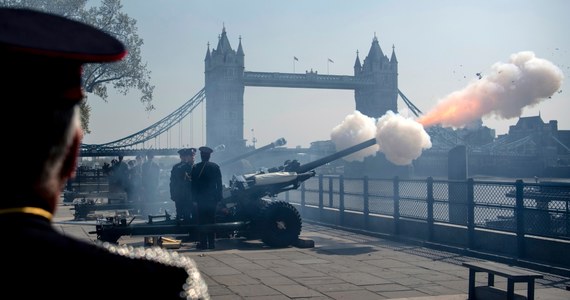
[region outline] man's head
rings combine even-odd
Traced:
[[[181,161],[191,163],[193,163],[195,158],[196,149],[194,148],[183,148],[178,151]]]
[[[203,161],[209,161],[210,157],[211,157],[211,153],[213,153],[213,149],[210,149],[212,148],[205,146],[203,146],[199,148],[201,159]]]
[[[8,168],[14,172],[11,190],[8,195],[11,200],[2,202],[1,207],[39,205],[49,210],[53,211],[65,182],[74,175],[82,133],[79,117],[78,104],[84,99],[81,83],[82,64],[87,63],[111,62],[121,59],[127,52],[120,41],[96,28],[58,16],[26,9],[0,8],[0,71],[4,73],[0,86],[2,93],[11,97],[10,103],[15,112],[36,126],[34,130],[28,132],[18,128],[10,129],[5,138],[21,149],[20,155],[29,159],[8,161]],[[5,124],[4,128],[8,128],[11,124]]]

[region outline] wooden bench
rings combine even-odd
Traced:
[[[514,300],[515,295],[514,292],[514,286],[515,282],[527,282],[527,300],[534,300],[534,292],[535,288],[534,281],[537,278],[543,278],[543,275],[536,273],[498,263],[487,261],[479,261],[475,262],[464,262],[462,265],[469,268],[469,283],[468,300],[476,300],[475,290],[476,290],[475,284],[476,272],[484,272],[488,273],[488,280],[487,287],[494,287],[494,276],[497,275],[507,278],[507,289],[506,294],[508,300]]]

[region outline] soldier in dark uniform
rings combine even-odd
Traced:
[[[12,174],[4,179],[3,198],[0,202],[0,235],[4,241],[0,244],[3,278],[0,282],[0,289],[5,298],[32,299],[54,298],[59,299],[105,298],[126,299],[209,299],[206,285],[193,260],[185,256],[179,256],[159,248],[135,248],[74,239],[53,226],[52,219],[60,202],[61,193],[66,182],[75,176],[82,133],[78,104],[82,101],[81,76],[83,63],[103,63],[121,60],[127,53],[121,42],[108,34],[91,26],[56,15],[25,9],[0,8],[0,70],[3,74],[0,89],[5,102],[10,102],[11,110],[18,115],[22,122],[32,122],[38,126],[33,133],[8,124],[3,118],[4,138],[19,147],[19,155],[26,156],[25,160],[5,160],[4,165]]]
[[[223,190],[222,183],[222,177],[220,167],[215,163],[209,161],[213,150],[208,147],[199,147],[201,162],[195,165],[191,172],[192,190],[193,198],[197,205],[197,210],[198,224],[201,225],[215,223],[215,215],[218,202],[222,200],[222,194]],[[215,249],[215,232],[199,233],[199,242],[197,246],[198,249]]]
[[[173,166],[171,170],[170,183],[170,191],[171,199],[175,202],[176,212],[176,220],[189,222],[193,215],[193,210],[194,204],[192,200],[190,175],[193,167],[196,150],[195,148],[190,148],[188,149],[181,149],[178,151],[181,161]]]

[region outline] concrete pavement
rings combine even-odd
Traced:
[[[294,247],[279,249],[266,248],[260,241],[247,241],[240,239],[219,239],[215,250],[199,251],[193,248],[193,243],[185,244],[179,249],[174,250],[195,260],[208,284],[210,294],[214,300],[233,299],[262,300],[267,299],[354,299],[463,300],[467,299],[468,269],[460,265],[464,262],[477,259],[414,245],[410,245],[304,222],[301,237],[314,240],[316,247],[303,249]],[[570,299],[570,291],[565,290],[570,284],[570,278],[541,272],[545,277],[536,281],[536,299],[547,300]],[[87,232],[95,230],[94,226],[79,222],[74,222],[71,207],[61,205],[54,219],[54,225],[64,233],[82,239],[93,241],[97,237]],[[143,237],[121,237],[118,243],[143,246]],[[526,284],[516,283],[515,288],[517,294],[526,296]],[[498,288],[506,289],[506,279],[496,276],[495,283]],[[478,285],[484,285],[487,280],[484,274],[477,275]]]

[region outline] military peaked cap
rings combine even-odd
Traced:
[[[199,148],[199,150],[201,153],[210,154],[214,152],[215,151],[211,148],[206,146],[203,146]]]
[[[178,151],[179,155],[187,156],[188,155],[194,155],[196,153],[196,149],[194,148],[183,148]]]
[[[52,14],[29,9],[0,8],[0,61],[5,80],[2,84],[3,92],[14,91],[18,95],[39,96],[43,99],[69,100],[73,104],[78,103],[83,97],[81,83],[82,63],[95,63],[112,62],[122,59],[126,54],[126,50],[123,44],[117,39],[101,30],[89,25],[60,16]]]

